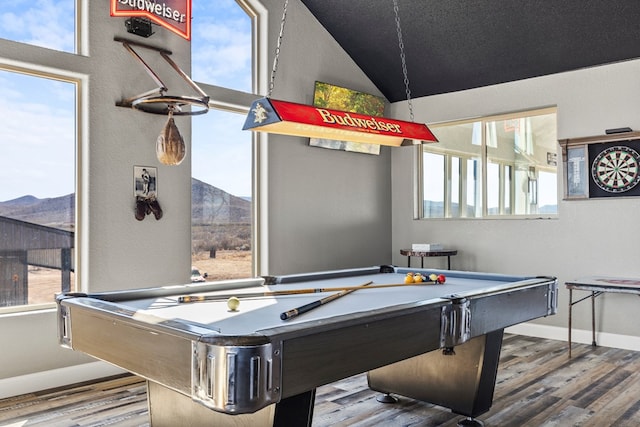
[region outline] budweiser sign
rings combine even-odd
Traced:
[[[111,0],[111,16],[118,17],[142,17],[147,18],[153,22],[175,33],[188,40],[191,40],[191,0],[166,0],[162,1],[156,0]]]

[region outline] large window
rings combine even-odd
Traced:
[[[557,214],[557,154],[556,115],[554,109],[546,109],[469,121],[431,126],[440,143],[423,145],[421,186],[422,192],[421,218],[475,218],[499,216],[547,216]]]
[[[253,272],[252,229],[252,134],[241,130],[246,116],[235,109],[211,109],[205,116],[197,116],[192,119],[192,263],[194,267],[192,280],[213,280],[251,277]],[[235,0],[218,0],[214,2],[194,2],[192,49],[192,76],[199,84],[222,87],[252,93],[252,19]]]
[[[35,64],[0,66],[0,86],[4,89],[0,104],[3,125],[0,129],[2,152],[0,159],[0,307],[19,306],[18,310],[52,303],[54,294],[62,291],[75,290],[75,214],[76,138],[80,131],[76,114],[81,108],[76,99],[83,83],[65,70],[43,72],[43,66]],[[254,0],[218,0],[214,2],[195,1],[193,6],[192,59],[191,76],[206,88],[220,87],[226,98],[219,103],[215,98],[216,90],[207,90],[218,109],[192,119],[192,262],[202,273],[208,273],[208,279],[248,277],[253,273],[252,187],[253,157],[252,133],[240,130],[249,105],[247,95],[257,90],[252,57],[257,54],[255,31],[257,14],[250,7]],[[0,13],[0,38],[66,52],[76,52],[78,33],[76,26],[77,5],[87,6],[88,2],[69,0],[44,0],[35,2],[8,2]],[[42,48],[42,56],[57,54]],[[235,95],[247,105],[234,104]]]
[[[0,87],[7,88],[0,99],[0,114],[3,124],[0,130],[2,153],[0,157],[0,307],[47,304],[53,303],[55,292],[74,290],[75,172],[76,123],[76,82],[58,76],[37,74],[33,69],[26,74],[0,69]]]

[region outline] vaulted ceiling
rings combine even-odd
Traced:
[[[411,98],[451,92],[568,71],[631,59],[640,58],[640,0],[397,0]],[[353,59],[391,103],[407,99],[402,69],[393,0],[300,0]]]

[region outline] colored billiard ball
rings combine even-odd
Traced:
[[[240,300],[236,297],[230,297],[227,301],[227,307],[228,307],[230,311],[237,311],[238,308],[240,304]]]
[[[438,275],[437,275],[434,273],[433,273],[429,275],[429,280],[435,283],[438,279]]]
[[[414,283],[414,277],[413,273],[407,273],[406,277],[405,275],[404,283],[407,284]]]
[[[419,283],[423,282],[423,276],[419,273],[413,275],[413,282],[415,283]]]
[[[441,284],[445,283],[446,279],[445,275],[441,274],[437,276],[437,282]]]

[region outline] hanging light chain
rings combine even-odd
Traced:
[[[267,97],[271,97],[273,92],[275,76],[277,70],[280,51],[280,47],[281,47],[286,19],[288,0],[284,0],[283,13],[280,30],[278,38],[276,47],[274,60],[270,78],[268,93]]]
[[[399,46],[400,52],[400,56],[401,60],[407,99],[410,117],[410,121],[414,122],[413,105],[412,107],[411,93],[410,89],[405,57],[400,20],[398,10],[398,4],[397,0],[393,0],[395,17]]]

